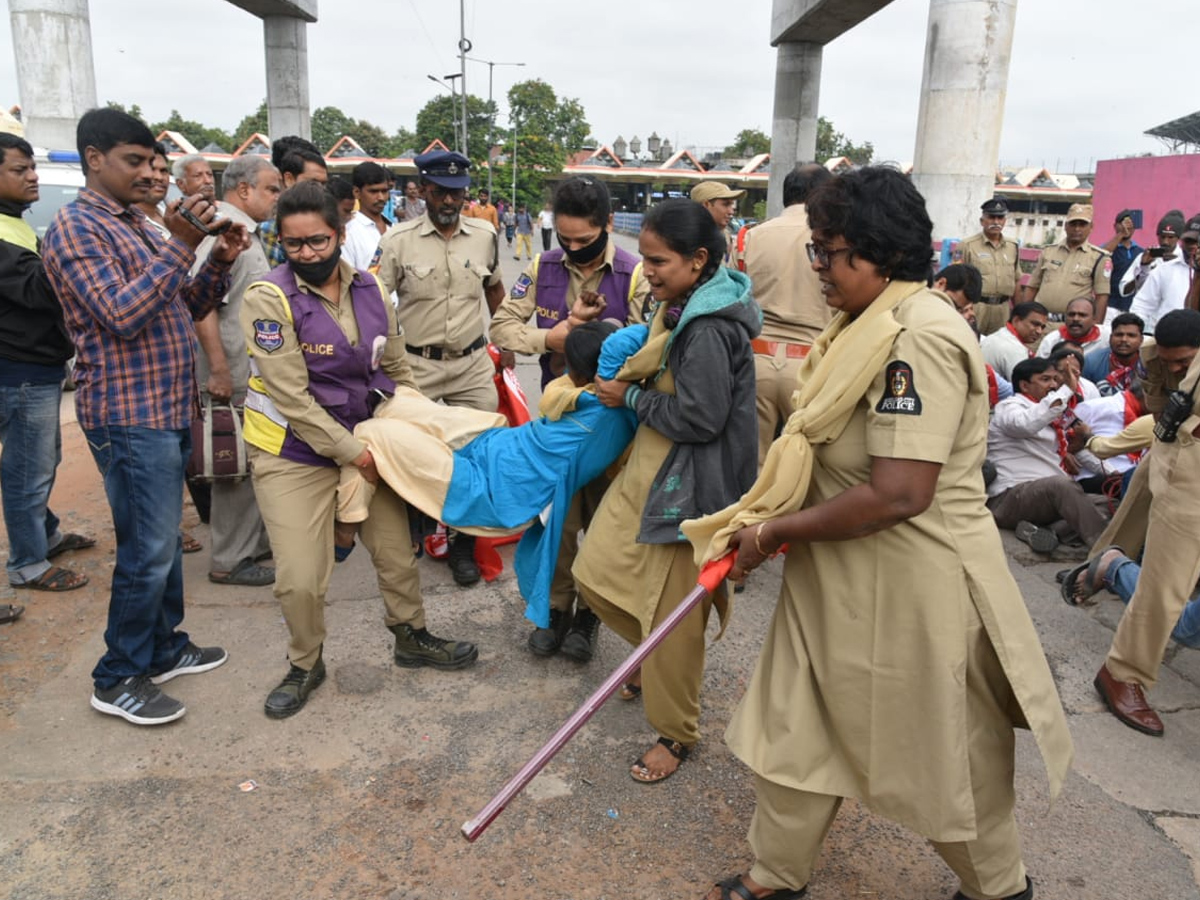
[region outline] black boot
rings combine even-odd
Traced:
[[[550,617],[549,628],[535,628],[528,638],[528,647],[536,656],[549,657],[554,655],[559,651],[571,622],[571,616],[568,610],[550,609]]]
[[[407,668],[427,666],[443,669],[458,669],[466,667],[475,662],[478,656],[478,650],[475,644],[461,641],[450,641],[433,636],[426,628],[414,629],[410,624],[398,624],[388,628],[395,635],[394,660],[396,665]]]
[[[286,718],[298,712],[305,705],[309,695],[323,682],[326,676],[326,670],[322,659],[319,657],[312,670],[305,670],[291,664],[289,671],[280,684],[270,692],[263,708],[267,716],[273,718]]]
[[[475,540],[474,536],[456,532],[450,547],[448,561],[455,583],[461,586],[471,586],[479,582],[481,574],[474,558]]]
[[[563,654],[580,663],[587,663],[592,659],[594,652],[596,639],[600,625],[600,619],[588,608],[577,609],[572,625],[562,641],[561,650]]]

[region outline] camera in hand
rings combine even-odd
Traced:
[[[1169,394],[1164,408],[1154,429],[1154,435],[1159,442],[1170,443],[1176,440],[1179,428],[1182,424],[1191,414],[1193,403],[1193,393],[1176,390]]]

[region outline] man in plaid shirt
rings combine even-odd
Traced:
[[[193,353],[196,338],[192,322],[214,308],[228,289],[230,267],[249,239],[243,225],[234,225],[219,238],[207,263],[189,279],[195,249],[207,234],[181,214],[181,206],[202,224],[212,221],[216,205],[198,193],[171,204],[163,217],[172,237],[163,240],[133,205],[148,196],[154,138],[142,121],[113,109],[90,110],[78,121],[77,142],[87,182],[75,201],[59,211],[45,235],[43,255],[46,272],[61,301],[67,330],[76,348],[76,414],[103,479],[113,516],[117,546],[105,640],[108,649],[94,670],[93,708],[143,726],[178,720],[187,710],[156,686],[177,676],[216,668],[228,658],[223,648],[198,648],[179,627],[185,614],[180,537],[184,467],[190,451],[189,427],[194,407]]]

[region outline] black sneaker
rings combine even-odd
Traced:
[[[595,643],[600,625],[600,620],[590,609],[584,608],[576,611],[573,623],[562,641],[561,652],[570,658],[581,663],[588,663],[594,655]]]
[[[99,712],[120,717],[136,725],[155,725],[164,724],[180,718],[186,713],[186,707],[181,702],[165,694],[145,675],[127,677],[110,689],[96,688],[90,699],[90,705]]]
[[[205,672],[220,666],[228,660],[228,653],[221,647],[210,647],[202,648],[189,641],[177,662],[171,669],[152,676],[150,680],[157,685],[165,683],[178,676]]]
[[[476,540],[474,536],[458,533],[454,537],[450,545],[448,560],[454,581],[460,586],[471,586],[479,582],[481,574],[474,558],[474,553]]]
[[[416,629],[406,623],[388,627],[395,637],[394,661],[399,666],[409,668],[428,666],[444,669],[459,669],[474,663],[478,656],[478,649],[473,643],[444,640],[431,635],[426,628]]]
[[[542,657],[549,657],[558,653],[571,622],[569,611],[551,608],[550,613],[550,623],[548,628],[537,627],[530,633],[527,643],[530,650],[536,655]]]
[[[302,709],[311,693],[323,682],[326,676],[326,671],[323,660],[319,659],[311,670],[305,670],[292,664],[288,673],[277,687],[271,691],[264,705],[264,712],[269,717],[278,719],[289,717]]]

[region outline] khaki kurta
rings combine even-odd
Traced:
[[[779,216],[749,230],[745,237],[744,261],[746,274],[751,278],[753,295],[763,312],[762,339],[809,345],[832,320],[832,310],[825,301],[818,276],[807,259],[805,247],[812,239],[805,204],[795,204],[785,208]]]
[[[987,508],[981,474],[988,414],[986,374],[973,334],[943,298],[923,289],[899,302],[893,314],[902,327],[889,358],[839,438],[817,447],[807,507],[868,481],[872,456],[926,460],[942,464],[935,498],[924,514],[859,540],[795,545],[788,554],[783,590],[753,679],[725,735],[732,751],[764,779],[794,789],[859,799],[876,811],[936,841],[972,840],[977,836],[972,779],[1011,778],[1011,760],[992,753],[993,771],[972,771],[968,747],[982,737],[967,728],[975,704],[1000,709],[1014,726],[1031,725],[1048,770],[1052,794],[1059,790],[1072,757],[1071,741],[1052,677]],[[1009,687],[989,694],[968,691],[968,665],[981,658],[969,652],[968,627],[977,614],[994,649],[1001,671],[977,673],[973,681]]]
[[[1064,240],[1043,250],[1028,283],[1028,288],[1036,292],[1036,300],[1052,313],[1063,315],[1070,301],[1082,297],[1094,298],[1110,294],[1111,257],[1102,249],[1086,242],[1072,250]]]
[[[982,295],[986,297],[1002,297],[1008,299],[1014,295],[1019,279],[1019,245],[1015,242],[1003,237],[998,247],[989,242],[983,233],[979,233],[959,243],[957,261],[975,266],[980,272],[982,279]]]

